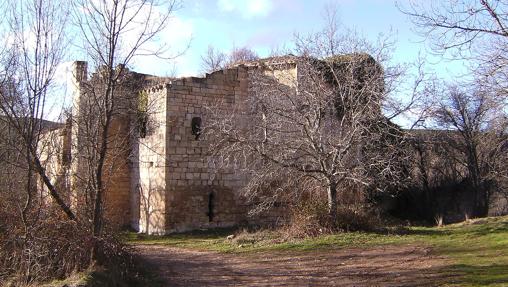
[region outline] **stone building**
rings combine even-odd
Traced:
[[[163,234],[204,228],[225,227],[246,223],[262,224],[273,223],[280,219],[283,209],[279,207],[255,217],[247,216],[251,207],[239,191],[247,182],[247,176],[231,168],[217,168],[208,155],[210,144],[201,134],[201,127],[207,124],[207,108],[220,107],[219,112],[226,114],[233,109],[248,110],[247,100],[253,89],[250,69],[259,69],[285,86],[293,87],[301,82],[302,71],[295,56],[283,56],[244,63],[200,77],[168,78],[136,73],[121,66],[116,68],[121,73],[119,89],[118,110],[115,114],[110,131],[110,139],[105,176],[106,186],[104,211],[109,223],[117,227],[129,227],[137,231],[152,234]],[[50,143],[43,153],[42,159],[46,164],[46,170],[73,208],[78,211],[86,198],[80,194],[80,180],[86,178],[85,149],[86,130],[94,129],[86,125],[86,120],[93,112],[89,88],[95,86],[100,70],[89,75],[86,62],[75,62],[73,68],[74,87],[72,115],[68,124],[52,129],[44,135],[44,142]],[[360,55],[359,75],[365,74],[365,64],[381,71],[381,67],[368,55]],[[496,214],[506,213],[508,204],[505,197],[492,209]],[[347,56],[337,58],[338,67],[349,60]],[[460,204],[470,204],[466,197]],[[410,209],[414,211],[411,204],[403,204]],[[425,208],[432,212],[433,208]],[[404,209],[403,213],[411,212]]]
[[[246,176],[231,169],[216,169],[206,156],[208,142],[200,136],[200,127],[206,123],[205,109],[219,102],[225,113],[230,109],[242,109],[249,90],[249,69],[262,63],[280,82],[288,85],[296,79],[297,65],[291,56],[266,59],[255,63],[247,63],[207,74],[203,77],[167,78],[135,73],[121,66],[126,79],[126,95],[119,104],[126,112],[116,113],[111,130],[111,150],[119,149],[108,157],[109,168],[105,177],[108,181],[105,196],[105,213],[108,221],[119,227],[130,227],[137,231],[153,234],[162,234],[204,228],[233,226],[242,223],[276,220],[276,216],[265,215],[255,218],[247,217],[249,207],[238,191],[245,184]],[[90,105],[87,101],[87,86],[93,85],[97,72],[88,79],[87,62],[74,62],[73,69],[74,84],[72,118],[65,126],[47,133],[45,137],[55,143],[56,150],[51,150],[43,158],[54,181],[64,183],[68,200],[75,209],[82,203],[83,197],[79,195],[79,178],[86,170],[80,157],[84,153],[82,141],[86,127],[78,118],[89,115]]]

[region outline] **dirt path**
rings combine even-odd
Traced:
[[[161,277],[167,282],[167,286],[435,286],[452,280],[439,271],[447,264],[446,259],[430,255],[428,249],[415,246],[387,246],[365,249],[322,250],[313,252],[292,252],[260,253],[243,255],[227,254],[190,250],[154,245],[139,245],[135,248],[144,259],[158,271]]]

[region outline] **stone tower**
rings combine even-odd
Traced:
[[[83,212],[82,206],[91,206],[89,201],[86,205],[87,195],[87,184],[83,179],[93,178],[93,169],[89,168],[90,163],[88,155],[90,149],[98,149],[101,144],[101,130],[102,126],[101,117],[105,116],[99,112],[97,105],[101,98],[101,86],[100,73],[95,72],[89,80],[87,74],[87,62],[79,61],[73,64],[73,99],[71,133],[71,183],[72,207],[79,212]],[[131,188],[128,158],[130,151],[130,114],[126,112],[119,112],[115,110],[108,130],[107,141],[108,146],[105,159],[103,175],[104,195],[104,214],[113,227],[129,226],[130,222],[130,194]],[[132,97],[123,95],[124,91],[121,87],[117,91],[118,99],[116,103],[118,110],[127,111],[130,105],[129,101]],[[136,91],[128,90],[128,94],[136,94]],[[92,162],[92,167],[96,164]]]

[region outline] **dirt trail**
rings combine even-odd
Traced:
[[[415,246],[387,246],[365,249],[322,250],[311,252],[289,252],[261,253],[241,255],[190,250],[157,245],[137,245],[136,250],[147,262],[157,270],[162,278],[167,282],[167,286],[436,286],[452,280],[440,271],[447,264],[446,259],[430,255],[427,248]]]

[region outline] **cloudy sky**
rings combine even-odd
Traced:
[[[198,75],[201,71],[201,57],[206,51],[209,44],[221,50],[228,51],[235,47],[247,46],[256,51],[261,57],[268,56],[271,50],[282,47],[290,47],[295,32],[303,34],[318,30],[324,26],[323,15],[324,7],[333,2],[338,9],[338,14],[343,25],[350,28],[355,28],[368,38],[374,41],[379,33],[394,33],[397,43],[394,60],[398,62],[412,61],[420,53],[427,56],[430,61],[429,69],[436,66],[442,75],[453,73],[460,69],[456,63],[442,62],[440,58],[431,56],[428,52],[422,38],[413,32],[411,25],[406,16],[399,11],[393,0],[231,0],[192,0],[183,2],[183,7],[176,11],[170,25],[161,38],[171,45],[173,54],[180,52],[190,43],[190,46],[183,55],[172,61],[147,58],[139,59],[132,64],[137,71],[160,75],[174,75],[183,76]],[[406,0],[400,0],[403,4]]]

